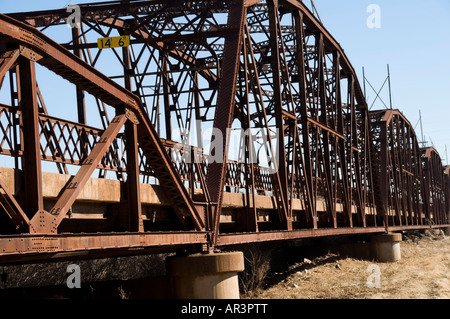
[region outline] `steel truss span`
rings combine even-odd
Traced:
[[[340,45],[302,2],[294,0],[246,0],[224,1],[130,1],[125,4],[120,1],[79,5],[79,24],[74,27],[70,9],[0,15],[0,82],[8,98],[0,104],[0,155],[11,160],[10,172],[4,168],[0,177],[0,261],[7,262],[17,259],[71,253],[124,254],[139,250],[152,251],[182,249],[210,251],[228,245],[321,236],[370,233],[448,226],[450,206],[449,169],[444,167],[435,149],[420,149],[415,133],[407,119],[397,110],[369,111],[355,72]],[[40,79],[54,73],[52,89],[68,85],[74,94],[54,104]],[[98,49],[98,39],[129,36],[130,46]],[[100,194],[85,190],[95,184]],[[53,178],[59,186],[48,186]]]

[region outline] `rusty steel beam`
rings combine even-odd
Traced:
[[[243,0],[239,0],[229,13],[228,26],[237,29],[238,31],[228,34],[225,39],[225,43],[222,80],[218,92],[218,103],[215,114],[213,127],[222,132],[221,148],[212,150],[212,156],[218,154],[219,158],[217,162],[209,163],[208,168],[208,172],[206,181],[211,200],[216,205],[212,219],[214,222],[214,244],[217,239],[220,217],[222,202],[226,162],[227,164],[227,153],[229,145],[229,137],[225,132],[230,128],[232,124],[236,90],[236,86],[242,42],[242,33],[244,25],[246,13],[244,6]]]
[[[365,234],[384,233],[385,231],[384,227],[357,227],[353,228],[310,229],[286,231],[271,231],[255,233],[246,233],[224,234],[220,235],[218,241],[218,246],[221,247],[259,242],[268,242],[292,240],[304,238],[309,238],[333,236],[360,234]]]
[[[139,160],[138,137],[137,126],[139,122],[126,121],[125,126],[125,135],[127,155],[127,194],[129,210],[127,225],[126,229],[130,231],[143,231],[144,229],[142,218],[142,209],[140,192],[139,169]],[[124,74],[129,76],[125,76],[125,88],[131,92],[132,90],[131,76],[129,75],[131,71],[131,67],[130,52],[129,48],[122,48],[124,64]]]
[[[38,113],[37,90],[35,68],[34,62],[21,55],[18,62],[20,71],[19,82],[21,87],[19,105],[22,111],[23,131],[24,157],[22,157],[24,174],[27,176],[27,181],[25,184],[25,198],[22,204],[25,208],[25,210],[30,220],[36,212],[43,210],[42,182],[41,172],[40,143]]]
[[[315,121],[308,117],[307,110],[308,101],[307,90],[306,65],[305,54],[298,54],[298,62],[297,60],[299,78],[300,102],[300,122],[303,129],[301,130],[303,143],[307,145],[311,143],[310,139],[309,128],[310,122]],[[307,206],[307,220],[312,221],[312,225],[315,230],[317,227],[317,211],[315,205],[316,201],[314,200],[313,189],[312,162],[311,149],[310,147],[304,147],[304,165],[305,187]],[[294,13],[294,17],[298,47],[300,52],[305,52],[305,35],[303,13],[299,10]]]
[[[27,232],[30,221],[28,217],[22,209],[20,205],[12,194],[11,192],[0,178],[0,204],[3,209],[8,215],[15,227],[16,231],[21,232]]]
[[[101,251],[105,252],[110,255],[117,250],[122,250],[119,255],[130,254],[138,254],[145,249],[160,249],[158,251],[169,252],[181,247],[188,245],[194,245],[201,246],[206,244],[206,232],[191,231],[189,232],[171,232],[141,233],[131,232],[126,235],[119,233],[74,234],[41,235],[33,234],[11,235],[10,236],[0,235],[0,264],[29,261],[48,261],[66,257],[72,255],[79,258],[86,254],[99,255]]]
[[[269,41],[271,54],[270,57],[270,62],[273,73],[273,98],[275,122],[276,127],[279,128],[277,139],[278,139],[278,148],[277,152],[278,158],[275,168],[278,171],[273,175],[276,180],[274,184],[277,198],[279,203],[278,209],[280,226],[284,229],[292,230],[292,222],[288,215],[288,174],[286,165],[286,161],[285,132],[284,128],[285,124],[283,113],[283,98],[282,94],[283,84],[283,74],[281,57],[282,53],[280,49],[280,37],[279,30],[280,20],[278,12],[278,0],[268,0],[268,6],[270,37]]]
[[[82,19],[102,20],[111,16],[120,17],[135,15],[145,15],[149,13],[153,14],[156,13],[171,15],[178,15],[186,13],[195,13],[199,10],[206,8],[211,12],[219,13],[228,12],[223,6],[213,6],[218,3],[214,1],[207,1],[195,2],[189,7],[185,6],[184,1],[172,1],[169,3],[163,0],[154,0],[150,1],[141,1],[124,3],[123,1],[117,1],[101,2],[85,4],[79,4]],[[66,24],[71,13],[65,9],[47,10],[28,12],[10,13],[9,15],[15,19],[23,21],[35,27],[42,27],[62,24]]]
[[[20,55],[20,53],[19,49],[15,49],[17,50],[9,51],[5,52],[1,58],[0,71],[0,88],[1,88],[5,76],[8,71],[13,67]]]
[[[56,233],[61,222],[66,216],[70,208],[73,204],[97,166],[97,164],[104,155],[106,151],[110,146],[116,137],[119,131],[127,120],[126,114],[119,114],[111,122],[110,126],[106,129],[87,158],[83,162],[81,167],[73,179],[69,181],[56,203],[49,213],[46,212],[42,209],[38,210],[31,220],[30,227],[31,233]]]

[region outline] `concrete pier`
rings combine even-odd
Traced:
[[[179,299],[240,299],[239,291],[238,272],[244,271],[244,258],[242,252],[228,252],[226,253],[202,254],[183,257],[176,256],[167,258],[166,263],[166,270],[172,284],[173,297]]]
[[[372,247],[375,259],[380,262],[395,262],[401,259],[400,243],[402,240],[402,233],[389,233],[387,234],[374,235],[371,239]]]

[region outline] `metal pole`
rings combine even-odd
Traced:
[[[364,67],[362,67],[363,77],[363,87],[364,93],[364,97],[367,101],[366,88],[366,84],[365,71]]]
[[[40,146],[39,119],[36,86],[35,63],[24,57],[20,57],[19,62],[20,104],[22,107],[23,153],[23,170],[27,180],[24,184],[24,190],[25,196],[24,201],[25,213],[31,218],[37,212],[44,209],[43,196]]]
[[[389,64],[387,65],[388,75],[388,79],[389,91],[390,105],[390,109],[393,109],[392,100],[391,88],[391,84],[390,73]]]
[[[127,223],[127,227],[129,231],[144,231],[143,222],[141,218],[142,211],[140,193],[139,168],[138,139],[137,124],[130,121],[125,122],[125,129],[127,157],[127,181],[126,181],[128,193],[128,207],[129,211]],[[124,80],[126,90],[132,91],[131,76],[132,69],[131,68],[130,52],[128,46],[122,49],[124,64],[124,73],[125,75]]]

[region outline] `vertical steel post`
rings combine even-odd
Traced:
[[[382,120],[380,130],[381,128],[380,135],[380,167],[381,167],[379,180],[380,182],[380,190],[379,188],[381,203],[384,213],[384,219],[386,231],[388,231],[389,223],[389,217],[390,209],[388,205],[388,171],[387,173],[388,165],[388,148],[387,123]]]
[[[349,181],[348,164],[345,149],[346,146],[345,139],[339,139],[338,146],[340,151],[336,152],[336,157],[340,156],[340,163],[342,178],[341,176],[342,189],[342,193],[343,215],[347,222],[347,226],[351,225],[351,212],[352,206],[349,195],[351,191]],[[336,100],[337,122],[337,131],[345,137],[344,126],[344,112],[342,106],[341,84],[340,63],[340,59],[341,57],[339,52],[336,49],[333,53],[333,60],[335,76],[335,90]]]
[[[331,221],[334,228],[337,228],[336,207],[336,198],[333,187],[333,177],[331,164],[330,141],[330,135],[328,131],[322,129],[323,151],[323,158],[324,162],[323,166],[323,170],[326,179],[323,184],[326,185],[327,192],[324,196],[326,200],[328,217]],[[325,56],[325,46],[322,33],[318,33],[316,36],[316,46],[318,53],[318,62],[317,79],[320,102],[320,108],[321,112],[320,119],[321,124],[327,127],[329,126],[328,116],[329,116],[326,84],[325,71],[326,66],[324,62]]]
[[[86,124],[86,115],[85,96],[85,92],[76,85],[76,93],[77,109],[78,123]],[[73,52],[78,58],[82,59],[81,51],[79,47],[81,43],[80,33],[80,29],[76,27],[72,27]],[[81,159],[87,157],[88,150],[86,148],[86,144],[88,143],[86,133],[83,128],[80,132],[81,136],[80,137],[80,153]]]
[[[22,120],[23,144],[24,154],[22,160],[22,164],[24,176],[24,192],[25,194],[23,206],[26,213],[30,218],[37,212],[44,209],[43,201],[42,182],[39,125],[39,118],[37,97],[35,67],[34,62],[22,56],[19,59],[19,65],[20,73],[19,77],[20,87],[20,106],[22,109]]]
[[[300,105],[299,109],[302,138],[302,145],[304,157],[305,183],[307,189],[306,194],[307,192],[307,213],[306,220],[311,219],[312,228],[317,229],[316,197],[313,191],[312,160],[310,136],[309,131],[307,95],[307,82],[305,66],[306,65],[305,54],[307,49],[305,46],[305,32],[303,22],[303,13],[299,10],[297,10],[294,17],[295,21],[296,35],[298,55],[297,62],[298,68],[300,95]]]
[[[278,208],[282,212],[280,217],[281,227],[290,230],[292,229],[292,223],[289,217],[287,207],[288,209],[288,190],[287,167],[285,143],[285,126],[283,114],[283,99],[282,92],[281,73],[279,39],[280,35],[278,31],[279,20],[278,13],[278,0],[268,0],[269,21],[270,25],[271,58],[273,89],[273,101],[275,109],[275,114],[276,126],[278,129],[278,155],[278,164],[279,188],[282,206]]]
[[[242,108],[247,110],[246,119],[243,115],[242,122],[245,123],[243,127],[249,134],[244,136],[245,152],[246,163],[245,164],[246,188],[247,217],[246,220],[247,231],[257,232],[259,230],[258,223],[258,216],[255,198],[255,181],[254,152],[254,148],[251,127],[251,119],[250,100],[249,98],[250,92],[248,72],[249,65],[247,47],[252,45],[248,29],[248,24],[245,27],[245,33],[243,49],[243,54],[244,58],[243,61],[244,65],[243,78],[244,83],[243,87],[245,96],[244,100],[246,104]]]
[[[126,182],[128,194],[128,227],[129,231],[144,231],[142,216],[142,211],[140,193],[139,168],[138,141],[137,124],[129,120],[125,124],[125,131],[127,162],[127,180]],[[129,47],[122,48],[123,53],[124,71],[124,83],[127,90],[132,91],[131,78],[131,65]]]
[[[77,105],[78,123],[85,124],[86,124],[86,118],[85,99],[85,95],[83,90],[81,90],[78,86],[76,87]],[[80,38],[80,30],[77,28],[72,28],[73,50],[74,55],[75,55],[81,59],[82,58],[81,51],[79,47],[81,43]]]
[[[18,65],[17,65],[11,69],[9,73],[10,86],[11,100],[11,106],[16,109],[20,107],[20,99],[21,95],[20,82],[20,70]],[[15,112],[11,112],[11,120],[13,124],[12,130],[14,150],[18,151],[24,145],[20,145],[20,141],[23,139],[22,135],[22,131],[20,128],[20,116]],[[14,159],[15,169],[20,169],[19,165],[20,163],[19,155],[14,153]],[[16,87],[16,89],[13,88]]]
[[[235,104],[236,86],[240,63],[240,57],[243,35],[243,28],[246,15],[246,11],[243,0],[233,2],[229,13],[227,27],[235,31],[228,33],[225,37],[225,42],[222,73],[219,89],[213,127],[222,133],[222,149],[214,151],[217,152],[222,152],[220,162],[208,163],[207,184],[212,202],[218,203],[214,211],[213,209],[214,232],[213,245],[216,242],[219,230],[220,215],[222,204],[224,180],[225,176],[228,145],[228,138],[227,129],[230,128],[233,118]]]
[[[170,93],[169,70],[168,57],[165,53],[161,53],[161,62],[162,80],[163,92],[164,108],[165,128],[166,136],[167,140],[172,140],[172,133],[171,112],[170,97]]]

